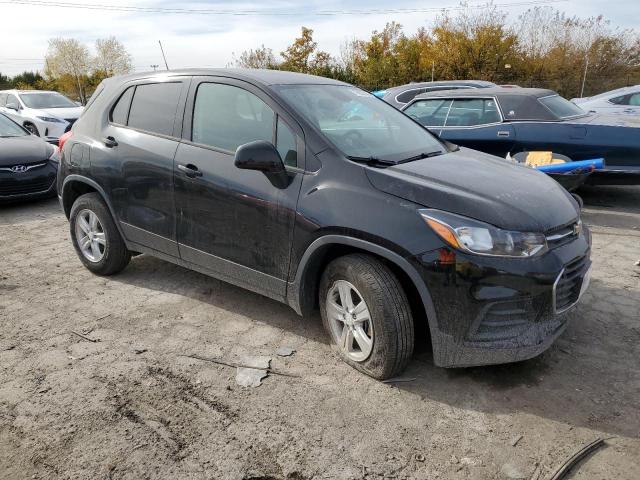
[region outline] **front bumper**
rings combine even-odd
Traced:
[[[35,167],[21,173],[15,173],[10,171],[0,170],[0,203],[9,203],[24,200],[54,196],[56,192],[57,163],[49,160],[34,163]]]
[[[472,255],[452,251],[445,247],[413,257],[409,260],[420,274],[430,293],[436,318],[429,319],[435,365],[446,367],[460,367],[515,362],[531,358],[545,351],[563,331],[588,282],[584,280],[590,270],[590,232],[585,228],[581,234],[570,242],[555,248],[538,258],[526,259],[513,259]]]

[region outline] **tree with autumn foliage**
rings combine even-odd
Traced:
[[[366,89],[380,89],[416,81],[474,79],[554,89],[567,97],[580,96],[585,71],[584,94],[588,95],[630,84],[640,83],[640,37],[635,30],[613,28],[602,16],[589,18],[568,17],[549,6],[532,8],[512,22],[492,3],[481,8],[462,4],[463,8],[452,14],[445,11],[427,28],[421,28],[413,34],[407,34],[398,22],[388,22],[382,30],[375,30],[368,39],[348,39],[342,45],[337,59],[318,49],[318,44],[313,39],[313,30],[302,26],[301,36],[281,53],[282,60],[269,56],[269,62],[235,62],[241,66],[255,66],[259,68],[274,68],[321,75],[357,84]],[[260,58],[249,51],[242,54],[240,59]],[[256,52],[272,51],[263,47]]]

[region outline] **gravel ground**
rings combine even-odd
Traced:
[[[145,255],[135,258],[123,273],[110,278],[96,277],[82,267],[69,241],[68,225],[55,199],[0,209],[0,478],[139,479],[376,479],[495,479],[506,478],[545,479],[576,450],[600,436],[607,443],[573,472],[573,479],[639,479],[640,471],[640,266],[640,187],[600,187],[581,192],[587,202],[585,220],[594,230],[592,285],[563,336],[541,357],[513,365],[449,370],[434,367],[428,347],[418,352],[404,375],[410,381],[389,385],[365,377],[338,360],[328,345],[318,316],[302,319],[284,305]],[[259,388],[238,387],[233,368],[181,356],[190,354],[237,359],[249,354],[272,357],[272,367],[300,377],[270,375]],[[284,345],[297,350],[291,357],[279,357],[274,352]],[[88,341],[70,332],[87,333]]]

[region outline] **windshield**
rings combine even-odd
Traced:
[[[585,115],[586,113],[582,108],[558,95],[544,97],[537,99],[555,115],[561,119]]]
[[[19,96],[27,107],[35,109],[60,108],[74,108],[78,106],[68,98],[56,92],[39,92],[35,93],[23,93]]]
[[[8,137],[25,136],[29,134],[13,121],[3,115],[0,114],[0,137]]]
[[[370,94],[355,87],[338,85],[283,85],[276,88],[283,97],[310,122],[316,125],[323,134],[347,157],[377,160],[394,163],[419,155],[445,151],[445,147],[425,129],[391,106]]]

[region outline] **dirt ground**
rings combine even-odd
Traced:
[[[640,267],[634,265],[640,258],[640,187],[600,187],[581,192],[587,203],[584,219],[594,229],[593,283],[565,333],[546,353],[536,359],[511,365],[449,370],[434,367],[428,347],[418,352],[403,377],[414,380],[390,385],[371,380],[339,361],[329,347],[318,316],[302,319],[286,306],[194,272],[145,256],[136,257],[123,273],[110,278],[96,277],[82,267],[69,241],[68,224],[55,199],[0,209],[0,479],[292,479],[548,479],[556,468],[581,447],[602,436],[607,443],[573,471],[572,479],[640,479]],[[246,354],[271,356],[273,367],[300,377],[270,375],[259,388],[246,388],[236,385],[235,369],[182,356],[191,354],[235,360]],[[293,357],[278,357],[274,352],[283,345],[297,349]],[[86,332],[90,342],[70,332]]]

